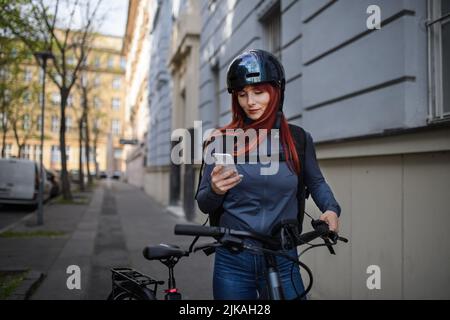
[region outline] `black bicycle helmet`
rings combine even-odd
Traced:
[[[275,128],[279,128],[280,119],[284,100],[285,78],[284,68],[277,58],[272,54],[266,51],[259,49],[251,49],[241,54],[234,59],[229,66],[227,72],[227,89],[229,93],[241,89],[247,85],[252,85],[262,83],[271,83],[280,87],[281,94],[280,99],[279,113]]]

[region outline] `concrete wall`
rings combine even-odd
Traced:
[[[170,182],[169,168],[152,168],[147,170],[143,179],[145,192],[159,202],[162,206],[169,206],[169,180]]]
[[[445,200],[449,197],[450,183],[450,152],[433,152],[401,155],[325,160],[320,162],[321,167],[342,207],[341,233],[349,236],[350,244],[336,247],[337,256],[331,256],[325,248],[318,249],[313,253],[306,253],[303,261],[312,268],[315,278],[312,298],[329,299],[448,299],[450,295],[450,274],[448,270],[450,263],[449,236],[447,230],[449,210]],[[365,273],[370,265],[378,265],[381,271],[381,290],[369,290],[365,284],[370,274]],[[307,212],[317,217],[320,213],[309,199],[307,207]]]

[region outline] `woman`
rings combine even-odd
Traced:
[[[303,174],[304,183],[311,194],[316,204],[323,213],[319,218],[328,224],[331,230],[338,231],[340,207],[319,169],[311,136],[306,132],[306,146],[303,165],[300,162],[289,126],[282,112],[285,79],[283,66],[273,55],[262,50],[251,50],[241,54],[233,60],[228,69],[227,76],[228,91],[232,96],[232,123],[215,131],[208,141],[212,141],[219,136],[228,134],[227,129],[240,129],[244,132],[254,128],[258,133],[252,142],[225,151],[236,156],[244,155],[246,160],[255,155],[258,161],[249,163],[236,163],[237,172],[226,170],[221,165],[207,164],[204,171],[196,197],[200,210],[205,213],[213,213],[222,205],[223,211],[218,225],[234,229],[254,231],[270,235],[282,220],[297,219],[298,209],[297,189],[300,175]],[[230,300],[243,299],[268,299],[268,293],[264,271],[265,262],[263,256],[245,250],[237,255],[220,246],[216,251],[213,281],[214,298]],[[305,290],[298,268],[292,268],[292,262],[284,258],[277,258],[277,266],[286,299],[295,299]],[[271,129],[280,129],[277,142],[280,156],[287,161],[279,161],[278,171],[270,175],[261,174],[262,169],[271,165],[258,160],[262,150],[274,151]],[[206,153],[210,154],[216,150],[207,144]],[[292,249],[289,254],[296,256],[296,249]],[[247,240],[254,245],[261,245],[254,241]],[[268,129],[265,134],[261,129]]]

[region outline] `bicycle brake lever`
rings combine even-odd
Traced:
[[[214,248],[220,246],[221,246],[221,244],[217,242],[213,242],[215,243],[202,244],[204,245],[196,246],[193,250],[193,252],[195,252],[209,248]]]
[[[325,238],[325,236],[323,239],[330,253],[331,254],[336,255],[336,254],[329,238]]]

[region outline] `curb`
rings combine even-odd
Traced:
[[[44,274],[40,272],[35,270],[30,270],[27,274],[22,282],[19,286],[11,295],[7,300],[28,300],[43,280],[45,276]]]

